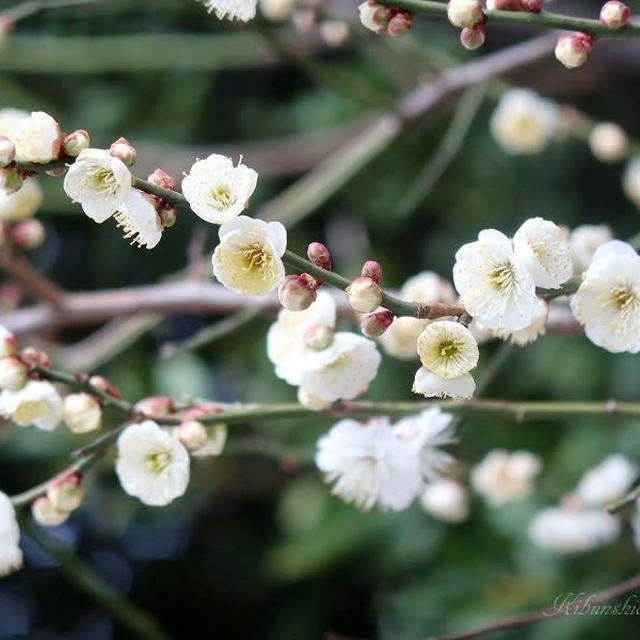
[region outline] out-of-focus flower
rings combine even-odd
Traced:
[[[624,130],[616,123],[608,122],[603,122],[596,125],[591,132],[589,139],[590,148],[594,156],[603,163],[614,163],[624,159],[628,151],[629,143],[628,137]]]
[[[0,135],[7,137],[9,139],[15,143],[15,138],[23,121],[29,118],[29,112],[23,110],[12,108],[0,109]]]
[[[382,33],[386,30],[393,13],[388,7],[379,4],[373,0],[366,0],[359,5],[359,16],[361,24],[366,28],[376,33]]]
[[[588,268],[592,260],[596,250],[601,246],[613,239],[611,229],[606,225],[581,225],[572,230],[569,239],[569,244],[574,265],[574,271],[579,274]]]
[[[431,483],[427,484],[420,498],[420,503],[426,512],[438,519],[442,520],[449,523],[458,523],[463,521],[467,518],[469,513],[468,498],[467,492],[461,484],[451,479],[444,478]]]
[[[5,576],[21,568],[23,561],[23,556],[19,544],[20,533],[15,514],[15,510],[8,496],[4,493],[0,491],[0,577]]]
[[[13,356],[9,356],[0,359],[0,390],[6,389],[10,391],[18,391],[24,387],[28,378],[28,368],[21,360]]]
[[[68,473],[59,475],[50,482],[47,488],[47,497],[51,503],[56,509],[69,512],[78,508],[82,503],[84,499],[84,491],[82,485],[82,477],[80,473]]]
[[[10,356],[14,355],[17,349],[17,340],[14,334],[4,327],[5,326],[0,325],[0,358],[10,357]]]
[[[578,484],[576,494],[587,507],[602,507],[623,497],[638,476],[638,467],[622,454],[615,454],[607,457],[598,465],[585,473]]]
[[[634,156],[627,164],[624,171],[622,184],[625,194],[633,203],[635,205],[640,208],[640,156]]]
[[[56,507],[53,503],[47,496],[41,496],[34,501],[31,506],[31,512],[34,519],[39,525],[47,527],[58,526],[66,521],[70,515],[70,511]]]
[[[235,19],[246,22],[254,18],[256,14],[257,0],[198,0],[202,2],[209,13],[214,12],[219,19],[225,18],[229,20]]]
[[[102,411],[99,399],[88,393],[81,392],[67,395],[64,399],[63,419],[71,431],[75,433],[85,433],[99,429],[101,425]]]
[[[259,4],[261,12],[266,19],[277,22],[283,21],[289,18],[297,1],[298,0],[259,0]]]
[[[30,116],[21,122],[13,140],[15,147],[15,157],[18,162],[28,162],[40,164],[45,164],[59,158],[62,142],[62,132],[57,121],[45,112],[32,112]]]
[[[63,401],[55,388],[50,382],[31,380],[20,391],[11,391],[7,390],[0,392],[0,414],[11,418],[14,423],[23,427],[33,425],[42,430],[51,431],[58,425],[62,418],[63,410]]]
[[[455,378],[445,379],[435,374],[425,367],[421,367],[416,373],[412,389],[414,393],[420,394],[426,397],[434,397],[443,398],[447,397],[464,399],[468,399],[472,397],[476,387],[473,377],[469,374],[464,374]]]
[[[43,199],[43,195],[42,190],[35,178],[27,178],[23,183],[21,188],[17,192],[10,194],[3,193],[0,189],[0,221],[12,222],[24,219],[33,216],[42,203]]]

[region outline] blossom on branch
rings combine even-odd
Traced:
[[[45,164],[57,159],[60,154],[62,142],[62,131],[57,121],[48,114],[40,111],[31,113],[29,117],[22,120],[17,130],[13,141],[15,145],[15,157],[18,162],[27,162],[41,164]]]
[[[443,398],[447,397],[464,399],[468,399],[472,397],[475,391],[476,385],[473,376],[467,373],[455,378],[442,378],[425,367],[421,367],[416,373],[412,389],[414,393],[423,395],[428,398]]]
[[[10,418],[16,424],[23,427],[33,425],[44,431],[52,431],[61,421],[63,413],[63,401],[54,386],[49,381],[30,380],[20,391],[13,391],[5,390],[0,393],[0,414]]]
[[[27,178],[23,183],[20,189],[14,193],[8,194],[0,190],[0,221],[12,222],[22,220],[33,216],[42,203],[43,199],[43,193],[41,188],[35,178]]]
[[[448,379],[457,378],[468,373],[476,367],[479,359],[479,352],[477,342],[468,329],[459,323],[445,320],[433,323],[426,327],[418,338],[417,347],[418,353],[423,366],[442,378]]]
[[[15,509],[8,496],[4,493],[0,491],[0,577],[5,576],[21,568],[23,561],[23,555],[19,546],[20,532],[16,518]]]
[[[586,505],[592,507],[603,507],[623,497],[631,487],[638,475],[638,466],[621,454],[615,454],[607,457],[600,464],[586,472],[580,480],[576,489],[576,495]]]

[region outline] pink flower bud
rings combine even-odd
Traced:
[[[555,57],[567,68],[575,68],[583,65],[591,52],[593,45],[593,37],[588,34],[580,32],[576,32],[572,34],[560,37],[555,49]]]
[[[351,307],[358,313],[369,313],[374,311],[380,306],[382,299],[382,292],[378,284],[371,278],[362,276],[355,279],[349,287],[345,290]]]
[[[307,253],[308,259],[316,266],[330,271],[332,268],[330,253],[326,246],[318,242],[313,242],[308,245]]]
[[[174,406],[173,399],[168,396],[160,396],[150,396],[143,399],[136,403],[134,407],[136,411],[148,416],[166,416],[173,412]]]
[[[134,165],[137,159],[137,154],[136,150],[126,138],[120,137],[110,146],[109,153],[113,156],[121,160],[125,165],[130,166]]]
[[[0,324],[0,358],[8,357],[14,355],[17,349],[17,340],[14,334],[2,326]]]
[[[67,155],[73,157],[77,157],[81,152],[90,147],[90,137],[88,132],[82,129],[78,129],[66,135],[63,140],[63,152]]]
[[[333,341],[334,335],[334,329],[327,325],[318,324],[310,326],[305,333],[305,343],[308,348],[315,350],[323,350],[330,346]]]
[[[387,27],[387,33],[393,37],[399,37],[404,35],[410,31],[412,27],[412,19],[411,14],[404,12],[399,12],[392,17]]]
[[[82,485],[82,474],[77,472],[66,474],[61,474],[55,477],[49,484],[47,488],[47,497],[51,504],[58,510],[69,512],[78,508],[82,503],[84,499],[84,491]]]
[[[206,428],[201,422],[194,420],[181,423],[177,431],[180,442],[190,451],[194,451],[203,447],[208,442],[208,433]]]
[[[306,309],[315,301],[318,284],[314,278],[308,274],[301,274],[285,276],[278,289],[278,295],[280,303],[284,308],[290,311],[301,311]]]
[[[20,351],[20,357],[28,366],[40,366],[48,369],[51,365],[50,359],[47,353],[33,347],[26,347]]]
[[[26,250],[32,250],[37,248],[43,244],[46,238],[46,231],[44,226],[38,219],[33,219],[24,220],[15,224],[11,230],[11,239],[14,244],[19,247]]]
[[[487,0],[487,9],[490,10],[513,11],[517,11],[519,8],[519,0]]]
[[[615,30],[619,29],[629,22],[631,12],[628,6],[617,0],[610,0],[604,4],[601,10],[599,19],[602,24],[610,29]]]
[[[519,9],[524,12],[528,12],[537,13],[542,10],[543,0],[519,0]]]
[[[64,399],[63,416],[64,421],[72,432],[77,433],[84,433],[96,430],[101,427],[102,417],[102,409],[101,404],[98,398],[88,393],[82,392],[67,395]]]
[[[0,359],[0,389],[6,389],[10,391],[17,391],[23,388],[27,381],[28,377],[28,367],[22,361],[15,357],[11,356]]]
[[[461,30],[460,35],[460,41],[463,47],[468,50],[473,50],[477,49],[483,45],[485,41],[485,26],[482,22],[472,27],[466,27]]]
[[[358,6],[360,21],[364,27],[376,33],[381,33],[385,31],[393,15],[393,11],[389,8],[379,4],[373,0],[366,0]]]
[[[120,398],[121,395],[115,386],[110,383],[105,377],[96,375],[89,377],[89,384],[96,389],[104,392],[115,398]]]
[[[158,213],[160,220],[163,229],[170,228],[174,226],[177,220],[178,213],[176,208],[172,206],[168,206],[166,207],[161,207]]]
[[[382,335],[394,320],[394,314],[390,311],[386,309],[380,309],[378,311],[368,314],[361,318],[360,323],[361,332],[367,337],[372,338]]]
[[[370,260],[364,263],[361,272],[361,276],[372,279],[376,284],[380,284],[382,280],[382,269],[380,265],[377,261]]]
[[[15,146],[13,142],[4,136],[0,136],[0,167],[5,167],[13,162],[15,158]]]
[[[479,22],[483,20],[484,17],[481,0],[449,0],[447,7],[447,13],[450,23],[459,28],[468,27],[472,27]]]
[[[17,192],[22,186],[23,182],[23,178],[20,172],[14,168],[8,168],[4,167],[0,169],[0,191],[4,192],[7,195]]]
[[[162,169],[161,168],[157,168],[148,176],[147,181],[151,183],[164,189],[171,190],[175,190],[176,184],[175,179]]]
[[[42,496],[33,501],[31,510],[33,518],[39,525],[46,526],[57,526],[66,521],[70,514],[69,511],[60,509],[55,506],[48,497]]]

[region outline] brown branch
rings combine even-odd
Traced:
[[[569,602],[564,600],[559,607],[555,601],[548,607],[526,614],[503,618],[466,632],[447,634],[430,639],[433,640],[468,640],[505,630],[527,626],[562,616],[583,613],[590,608],[613,600],[621,596],[640,588],[640,574],[621,583],[597,593],[585,596]]]
[[[0,251],[0,267],[9,275],[18,281],[37,298],[55,305],[59,305],[64,297],[64,291],[53,282],[35,270],[29,262],[23,257],[13,252],[7,251]]]

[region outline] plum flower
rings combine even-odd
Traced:
[[[15,424],[22,426],[34,425],[38,428],[45,431],[52,431],[61,421],[63,413],[63,401],[54,386],[46,381],[30,380],[20,391],[13,391],[5,390],[0,393],[0,414],[10,417]]]
[[[625,352],[636,353],[640,351],[640,257],[629,244],[614,240],[599,247],[596,251],[591,263],[577,292],[571,299],[570,303],[572,311],[577,320],[584,326],[587,337],[595,344],[613,353]]]
[[[116,466],[116,473],[125,492],[139,499],[145,504],[153,506],[164,506],[185,493],[189,481],[190,471],[189,454],[179,440],[162,429],[154,421],[148,420],[141,423],[129,425],[118,438],[118,456]]]
[[[333,492],[346,502],[353,503],[365,511],[377,504],[384,509],[399,511],[407,508],[420,492],[423,486],[419,460],[408,443],[396,437],[387,418],[378,418],[363,424],[351,419],[342,420],[334,425],[329,432],[318,441],[315,461],[318,468],[324,473],[327,482],[333,483]]]
[[[27,178],[20,189],[13,193],[7,194],[0,189],[0,221],[14,222],[28,218],[33,216],[42,203],[43,199],[43,195],[42,190],[35,178]]]
[[[192,210],[205,221],[216,224],[222,224],[239,215],[246,207],[249,199],[256,187],[258,175],[256,171],[240,163],[236,167],[230,158],[217,154],[213,154],[203,160],[197,161],[192,167],[189,173],[182,181],[182,191]]]
[[[453,271],[454,283],[468,312],[487,328],[514,331],[524,328],[531,324],[538,307],[535,291],[534,279],[524,264],[515,258],[511,241],[502,233],[493,229],[487,229],[480,232],[477,241],[463,245],[456,254],[456,261]]]
[[[574,272],[581,273],[587,269],[596,251],[599,247],[613,239],[611,229],[606,225],[581,225],[572,230],[569,239],[569,244],[574,265]]]
[[[215,249],[212,259],[214,275],[225,287],[238,293],[253,294],[264,294],[276,288],[285,275],[285,270],[281,257],[286,249],[287,234],[283,225],[277,221],[269,223],[244,216],[238,216],[223,224],[219,230],[220,243]]]
[[[219,19],[225,18],[229,20],[237,19],[241,21],[246,22],[254,18],[256,14],[257,0],[201,0],[205,7],[209,13],[214,12]]]
[[[417,349],[423,366],[439,376],[446,379],[456,378],[468,373],[477,366],[479,355],[477,342],[468,329],[459,323],[445,320],[433,323],[426,327],[418,338]]]
[[[154,205],[150,198],[136,189],[131,189],[123,202],[119,204],[113,216],[118,227],[122,230],[124,239],[131,239],[130,244],[151,249],[158,244],[162,236],[162,226]]]
[[[423,395],[428,398],[443,398],[447,397],[463,399],[468,399],[472,397],[476,389],[476,385],[473,376],[467,373],[458,377],[446,379],[439,376],[425,367],[421,367],[416,373],[412,389],[414,393]]]
[[[5,576],[21,568],[23,561],[23,556],[19,544],[20,533],[16,518],[15,509],[8,496],[0,491],[0,577]]]
[[[538,308],[532,320],[531,324],[524,328],[519,330],[510,332],[502,330],[495,330],[492,332],[494,336],[503,340],[507,340],[513,344],[523,346],[535,341],[540,335],[544,335],[549,314],[549,305],[542,299],[538,297]]]
[[[615,454],[607,457],[600,464],[586,472],[580,480],[575,493],[585,505],[592,507],[602,507],[623,497],[638,476],[638,467],[622,454]]]
[[[32,112],[29,117],[22,120],[18,127],[14,138],[16,158],[17,162],[29,162],[43,164],[59,158],[62,141],[62,134],[59,123],[46,112]]]
[[[469,512],[468,497],[467,493],[464,487],[457,482],[448,478],[444,478],[432,483],[427,484],[420,498],[420,503],[426,512],[439,519],[449,523],[458,523],[464,521],[467,517]]]

